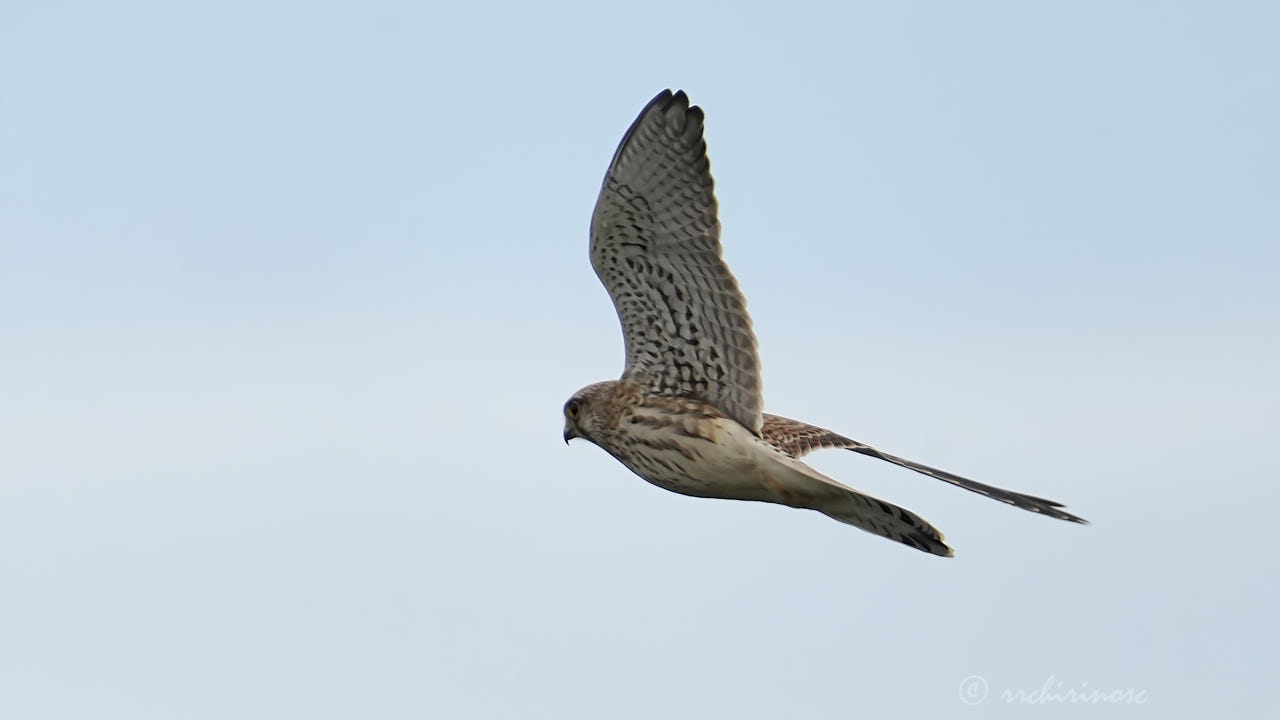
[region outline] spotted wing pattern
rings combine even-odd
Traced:
[[[683,93],[666,90],[654,98],[639,115],[621,141],[605,177],[592,219],[590,252],[593,268],[612,298],[623,328],[626,364],[622,379],[637,383],[652,395],[691,398],[705,402],[759,435],[762,421],[761,381],[756,343],[742,293],[721,255],[716,202],[703,133],[703,114]]]
[[[770,414],[763,414],[762,438],[780,451],[794,458],[799,458],[808,453],[821,448],[833,448],[846,449],[883,460],[1026,510],[1077,523],[1087,523],[1084,519],[1064,511],[1061,503],[980,483],[957,475],[882,452],[870,446],[816,426]]]

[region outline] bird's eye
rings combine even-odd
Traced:
[[[565,412],[570,419],[576,419],[579,413],[579,404],[575,401],[571,401],[566,405]]]

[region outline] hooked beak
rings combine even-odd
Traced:
[[[568,445],[570,440],[578,436],[570,426],[566,425],[563,435],[564,439],[566,445]]]

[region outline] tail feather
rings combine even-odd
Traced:
[[[737,494],[738,499],[754,499],[817,511],[840,522],[934,555],[950,557],[955,553],[946,545],[942,533],[923,518],[901,507],[857,491],[827,476],[797,459],[774,448],[769,448],[759,465],[764,482],[759,487],[764,492],[753,497]]]
[[[943,534],[923,518],[901,507],[852,490],[846,491],[814,508],[827,516],[844,523],[931,554],[946,557],[954,556],[953,550],[945,543]]]

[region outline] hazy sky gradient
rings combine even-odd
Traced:
[[[1278,593],[1273,531],[1280,404],[1280,13],[1272,3],[941,2],[792,4],[252,3],[17,3],[0,6],[0,716],[5,718],[854,717],[1020,717],[1030,712],[1001,691],[1143,691],[1143,705],[1043,703],[1043,717],[1202,718],[1273,708]],[[587,221],[609,156],[634,115],[662,87],[683,87],[704,110],[728,258],[747,296],[761,346],[767,407],[985,482],[1061,500],[1093,525],[1054,523],[850,452],[814,455],[814,464],[840,480],[915,510],[944,530],[958,557],[942,561],[811,514],[772,506],[687,499],[649,487],[593,446],[560,442],[562,402],[581,385],[618,375],[623,350],[615,314],[587,261]],[[961,701],[960,684],[976,674],[990,693],[975,709]]]

